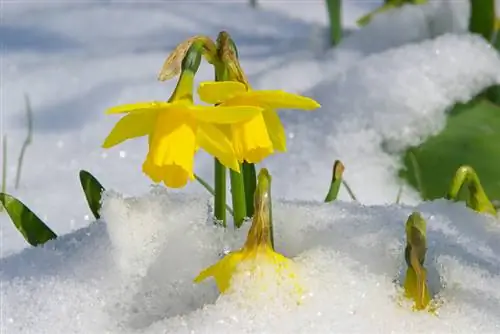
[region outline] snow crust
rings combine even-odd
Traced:
[[[29,249],[1,260],[3,316],[2,329],[5,333],[300,333],[308,332],[327,333],[495,333],[499,330],[500,279],[500,230],[496,219],[474,213],[462,205],[440,200],[415,207],[401,206],[363,206],[359,204],[338,202],[331,203],[275,201],[273,210],[277,250],[295,261],[298,278],[304,292],[298,303],[291,293],[291,284],[276,284],[271,268],[261,267],[268,287],[264,295],[258,294],[253,281],[244,276],[235,277],[233,293],[219,296],[212,280],[195,285],[192,281],[199,271],[218,260],[228,249],[237,249],[243,244],[248,227],[235,231],[214,227],[207,212],[208,198],[169,193],[160,188],[144,196],[130,199],[109,191],[106,195],[102,212],[103,220],[45,245],[42,249]],[[412,312],[401,299],[400,283],[404,274],[404,222],[413,210],[420,211],[428,223],[428,252],[425,264],[429,272],[430,289],[442,303],[438,315]]]

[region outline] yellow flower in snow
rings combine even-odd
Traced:
[[[261,112],[261,108],[250,106],[197,106],[192,103],[192,91],[194,74],[190,71],[184,71],[171,98],[168,102],[146,102],[122,105],[110,109],[106,112],[110,114],[121,113],[127,113],[115,126],[104,142],[103,147],[109,148],[129,139],[149,135],[149,151],[143,166],[143,172],[149,176],[154,182],[164,182],[167,187],[178,188],[185,186],[188,181],[194,179],[193,171],[194,155],[199,147],[218,158],[221,163],[234,170],[239,171],[239,165],[232,144],[225,134],[219,129],[217,125],[231,124],[248,120]]]
[[[271,244],[270,199],[269,191],[270,177],[266,170],[262,169],[258,177],[258,184],[255,193],[255,212],[250,230],[243,248],[237,251],[231,252],[218,262],[204,270],[193,280],[198,283],[210,277],[214,277],[218,288],[221,293],[225,293],[230,289],[233,277],[243,272],[250,273],[252,277],[259,279],[259,268],[265,266],[272,266],[278,275],[279,279],[291,279],[295,281],[294,265],[293,261],[274,251]],[[294,290],[300,293],[301,289],[294,281]],[[259,283],[259,288],[265,289],[265,286]]]
[[[231,136],[235,151],[239,161],[245,161],[256,164],[275,151],[286,152],[286,137],[284,129],[279,117],[274,109],[293,109],[312,110],[321,106],[313,99],[277,90],[250,90],[242,83],[234,81],[223,81],[221,82],[201,82],[198,92],[201,100],[208,103],[224,106],[258,106],[264,109],[252,118],[241,123],[233,123],[230,127]]]

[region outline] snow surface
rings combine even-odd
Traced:
[[[23,200],[61,237],[36,250],[28,247],[5,214],[0,215],[0,333],[324,333],[500,333],[499,227],[494,219],[471,212],[462,205],[439,201],[421,204],[417,194],[405,186],[402,206],[393,205],[400,185],[395,173],[400,165],[398,152],[443,129],[446,110],[458,102],[466,101],[491,84],[500,82],[500,58],[480,38],[466,34],[469,1],[434,1],[424,6],[407,6],[375,17],[365,29],[355,30],[355,19],[377,6],[378,2],[344,1],[346,36],[340,46],[326,52],[326,15],[323,1],[295,1],[259,0],[260,10],[250,10],[246,2],[160,1],[146,3],[115,1],[1,2],[1,131],[8,136],[8,192]],[[108,151],[99,146],[118,118],[104,115],[104,109],[120,103],[167,98],[176,82],[159,83],[155,80],[164,59],[177,43],[200,32],[214,37],[220,30],[228,30],[239,47],[242,64],[256,89],[283,89],[316,98],[323,107],[312,113],[282,111],[290,152],[272,157],[263,164],[272,173],[277,249],[293,259],[307,292],[300,305],[288,298],[287,286],[276,287],[269,295],[245,299],[255,290],[243,276],[236,280],[237,292],[219,298],[213,282],[194,285],[191,280],[226,251],[242,246],[247,230],[224,232],[211,226],[209,198],[196,182],[180,192],[153,187],[140,169],[146,150],[146,140],[131,141]],[[397,283],[404,271],[404,222],[413,210],[421,211],[428,222],[430,286],[444,302],[437,316],[413,313],[398,303]],[[78,170],[90,170],[110,191],[106,193],[101,221],[93,223],[78,182]],[[353,203],[320,204],[328,188],[333,160],[341,159],[346,166],[345,176],[362,204]],[[34,140],[25,157],[21,187],[13,189],[18,153],[26,132],[24,94],[31,96],[35,125]],[[202,154],[197,159],[196,172],[209,181],[212,173],[212,159]],[[199,80],[211,80],[212,69],[205,65],[199,71]],[[343,188],[339,198],[349,200]]]
[[[277,250],[294,259],[300,282],[305,291],[300,303],[290,297],[288,284],[274,285],[272,272],[265,272],[270,288],[265,296],[255,294],[251,282],[244,275],[234,279],[234,293],[218,297],[213,280],[194,285],[192,281],[200,270],[215,262],[225,250],[240,248],[248,230],[228,231],[214,227],[207,214],[208,197],[170,193],[162,189],[153,189],[151,193],[137,198],[125,198],[113,192],[106,193],[103,208],[103,220],[45,245],[43,249],[29,249],[1,260],[2,297],[4,309],[2,326],[5,333],[315,333],[495,333],[500,329],[500,315],[497,311],[500,304],[500,230],[496,219],[474,213],[460,204],[451,204],[443,200],[412,207],[404,206],[368,206],[338,202],[327,204],[308,202],[275,201],[273,211]],[[425,264],[429,271],[430,290],[442,301],[438,316],[412,312],[407,305],[397,303],[401,292],[399,286],[404,270],[404,222],[413,209],[420,211],[428,222],[428,253]]]

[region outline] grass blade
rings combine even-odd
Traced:
[[[19,186],[21,176],[22,166],[23,161],[26,149],[30,145],[32,141],[33,121],[32,111],[30,101],[28,96],[25,96],[26,105],[27,119],[27,125],[28,131],[27,136],[22,146],[18,160],[18,165],[16,174],[15,185],[16,190]]]

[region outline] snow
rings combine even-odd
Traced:
[[[250,10],[246,2],[112,1],[2,2],[0,36],[2,40],[0,128],[8,137],[8,191],[31,207],[60,237],[40,248],[28,248],[5,214],[0,215],[0,333],[307,333],[495,333],[500,331],[499,234],[498,221],[443,200],[421,203],[415,191],[404,187],[402,206],[393,204],[401,184],[396,175],[401,151],[442,130],[446,111],[457,102],[464,102],[500,79],[500,58],[480,38],[466,34],[469,1],[435,1],[423,6],[408,6],[376,16],[366,28],[357,31],[354,21],[380,2],[343,1],[345,38],[340,46],[326,52],[327,20],[324,1],[258,0],[260,10]],[[278,250],[295,261],[300,280],[306,291],[298,306],[287,285],[275,286],[272,273],[265,270],[270,288],[266,295],[257,294],[252,281],[243,276],[235,279],[235,292],[219,297],[213,282],[192,283],[198,272],[244,242],[248,225],[242,231],[223,231],[211,225],[210,198],[196,182],[179,192],[152,186],[140,168],[145,155],[145,140],[130,141],[108,151],[99,147],[117,119],[103,114],[106,108],[120,103],[167,98],[176,82],[159,83],[155,77],[172,47],[186,38],[201,33],[215,37],[220,30],[227,30],[237,42],[243,67],[255,89],[283,89],[315,98],[323,107],[315,112],[280,111],[287,131],[289,152],[271,157],[262,164],[273,176],[274,215]],[[404,272],[404,224],[411,211],[421,211],[428,224],[428,266],[431,290],[443,301],[438,316],[411,312],[406,305],[398,305],[399,283]],[[93,222],[78,182],[78,170],[87,169],[107,187],[101,221]],[[339,202],[323,205],[335,159],[341,159],[346,166],[345,177],[362,204],[352,202],[342,187]],[[27,149],[20,188],[13,189],[18,153],[27,133],[23,94],[30,96],[34,114],[34,142]],[[196,160],[196,173],[211,181],[212,160],[202,153]],[[211,80],[213,70],[203,64],[197,80]]]
[[[244,275],[235,279],[233,293],[218,297],[214,282],[209,281],[196,285],[191,282],[201,269],[215,262],[224,251],[241,247],[248,228],[235,231],[214,227],[207,218],[208,197],[171,193],[162,189],[154,189],[148,194],[133,199],[113,192],[106,193],[102,212],[104,220],[47,244],[41,249],[28,249],[2,260],[3,329],[5,333],[196,333],[301,333],[305,332],[332,333],[384,333],[390,331],[394,333],[495,333],[500,325],[500,317],[496,311],[500,301],[499,229],[494,218],[476,214],[460,204],[452,204],[443,200],[422,204],[415,208],[407,206],[364,206],[359,204],[338,202],[327,204],[308,202],[275,201],[273,210],[277,250],[293,259],[304,292],[299,304],[290,292],[291,285],[273,286],[272,273],[264,275],[270,286],[264,296],[253,294],[252,285]],[[406,304],[399,305],[400,281],[404,271],[404,222],[413,209],[420,211],[428,223],[428,253],[425,264],[429,271],[430,290],[442,300],[438,316],[413,313]]]

